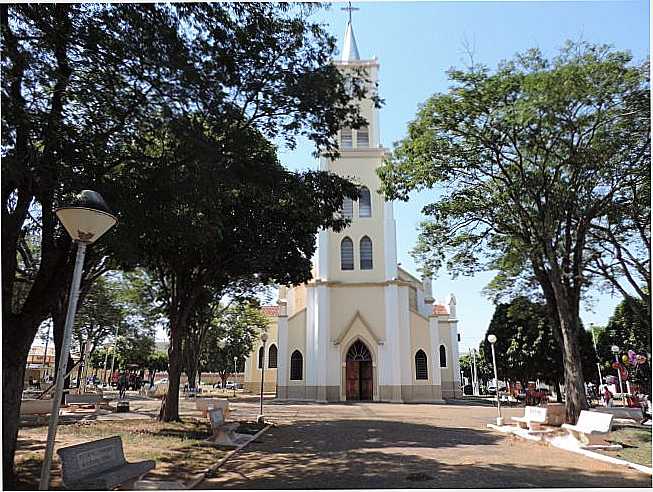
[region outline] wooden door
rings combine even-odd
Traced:
[[[346,363],[346,400],[358,400],[360,395],[360,362],[356,361],[351,361],[349,359]]]
[[[364,361],[360,363],[360,400],[373,400],[373,369],[371,361]]]

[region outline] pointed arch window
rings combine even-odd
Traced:
[[[290,374],[290,380],[303,380],[303,356],[299,350],[295,350],[291,355]]]
[[[373,255],[372,242],[370,238],[365,235],[360,241],[360,266],[361,270],[369,270],[373,269]]]
[[[268,368],[272,369],[276,369],[278,366],[278,350],[276,345],[275,344],[271,344],[271,345],[268,352]]]
[[[363,187],[360,189],[359,202],[359,217],[371,217],[371,197],[369,189],[367,187]]]
[[[353,201],[351,198],[345,197],[343,201],[342,208],[342,216],[346,218],[353,218]]]
[[[427,357],[424,351],[420,349],[415,355],[415,362],[416,380],[428,380],[428,370]]]
[[[440,345],[439,351],[440,367],[445,368],[447,367],[446,352],[446,348],[444,345]]]
[[[258,354],[258,367],[260,370],[263,366],[264,353],[264,349],[262,345],[259,349]]]
[[[348,237],[344,237],[341,242],[341,270],[354,270],[354,262],[353,241]]]

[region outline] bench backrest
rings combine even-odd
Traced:
[[[66,394],[66,400],[65,400],[67,404],[81,403],[82,404],[87,403],[89,404],[98,402],[102,396],[98,394],[82,394],[78,395],[70,394]]]
[[[51,413],[52,407],[52,400],[22,400],[20,408],[20,414],[28,415],[35,414],[44,414]]]
[[[217,429],[221,427],[225,424],[225,416],[223,408],[212,408],[208,410],[208,415],[211,426],[213,430]]]
[[[213,408],[221,408],[228,411],[229,405],[228,400],[224,399],[217,398],[207,399],[203,398],[199,398],[195,400],[196,405],[196,409],[201,411],[205,411],[212,407]]]
[[[61,459],[64,484],[78,481],[84,478],[100,474],[104,471],[119,466],[124,465],[126,461],[123,451],[122,442],[118,435],[107,438],[71,446],[58,449],[57,453]]]
[[[613,418],[613,414],[608,413],[588,411],[582,410],[579,418],[576,427],[586,431],[606,432],[610,432]]]
[[[547,414],[547,410],[545,407],[527,406],[525,408],[525,413],[524,417],[530,421],[544,423],[546,420]]]

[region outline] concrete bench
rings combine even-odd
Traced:
[[[226,423],[226,416],[224,408],[208,408],[208,416],[211,426],[213,434],[210,439],[212,443],[220,446],[231,447],[237,447],[250,441],[252,436],[245,434],[239,434],[235,432],[239,425],[238,423]]]
[[[94,405],[95,412],[98,413],[103,402],[103,398],[101,394],[91,393],[85,394],[65,394],[65,401],[66,405]]]
[[[20,413],[21,416],[28,415],[36,415],[36,425],[45,423],[45,416],[51,414],[52,408],[52,399],[47,399],[43,400],[36,399],[32,400],[21,400]]]
[[[50,414],[52,409],[52,399],[42,400],[34,399],[36,400],[21,400],[20,413],[22,415],[39,415]]]
[[[155,468],[155,462],[150,460],[133,463],[128,463],[124,455],[121,438],[117,436],[57,449],[62,464],[62,477],[64,486],[68,489],[77,490],[111,490],[122,485],[131,486],[148,472]]]
[[[605,438],[611,430],[613,415],[608,413],[587,411],[582,410],[576,425],[567,424],[563,424],[562,428],[566,429],[570,435],[585,446],[600,446],[605,445]]]
[[[564,405],[556,404],[551,404],[545,407],[526,406],[524,416],[522,417],[512,417],[519,427],[523,428],[527,428],[532,431],[541,430],[542,425],[560,426],[564,420]]]
[[[229,408],[229,404],[228,400],[219,398],[195,398],[196,409],[201,412],[203,417],[207,417],[209,408],[220,408],[224,410],[225,418],[228,417],[230,411]]]

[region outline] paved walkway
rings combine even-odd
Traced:
[[[267,404],[265,414],[278,425],[231,459],[213,476],[199,486],[205,489],[237,488],[258,489],[401,488],[641,487],[651,487],[651,477],[632,470],[616,467],[561,450],[519,440],[489,430],[485,425],[496,416],[494,408],[483,406],[424,405],[368,404]],[[252,418],[259,412],[255,399],[236,402],[237,418]],[[509,408],[504,410],[506,416],[522,414],[523,409]]]

